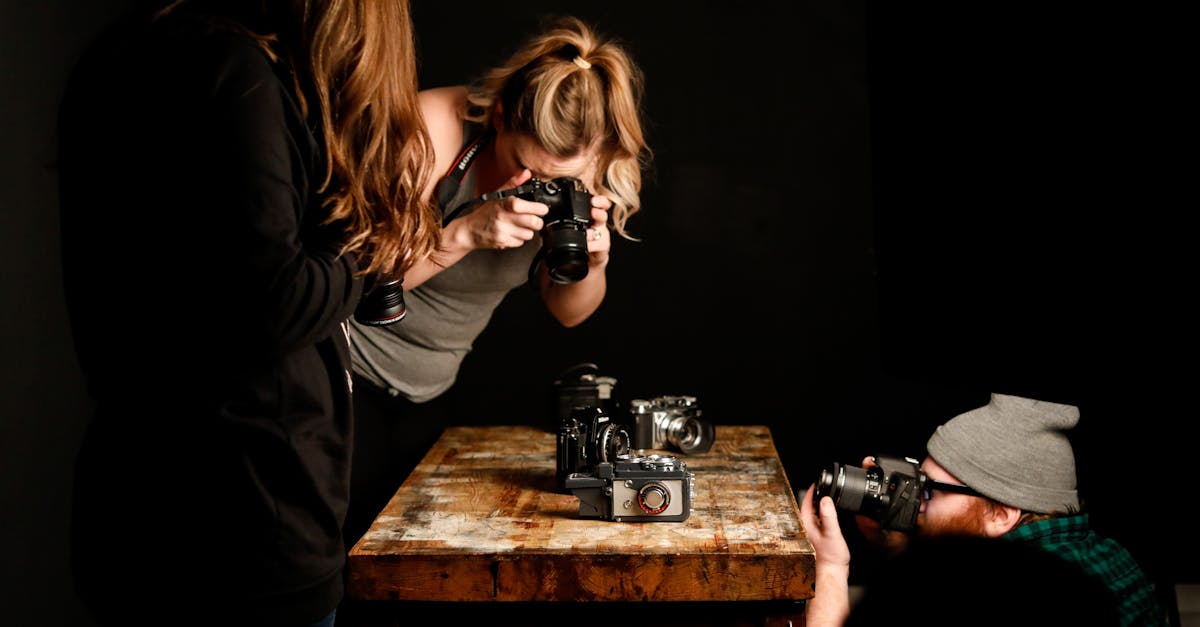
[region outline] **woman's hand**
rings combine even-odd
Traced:
[[[524,200],[515,196],[486,201],[462,218],[461,228],[457,229],[454,235],[459,244],[469,249],[490,249],[501,250],[520,247],[532,239],[543,227],[543,217],[548,211],[546,205]],[[531,172],[527,168],[508,180],[500,189],[509,189],[522,185],[532,177]]]
[[[608,197],[601,195],[593,195],[591,201],[591,224],[586,232],[587,238],[587,248],[589,255],[589,268],[596,268],[606,266],[611,246],[611,235],[607,226],[609,211],[613,204]]]

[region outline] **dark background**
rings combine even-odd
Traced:
[[[900,7],[880,2],[813,0],[792,3],[554,2],[491,3],[414,0],[423,87],[461,83],[500,59],[550,11],[571,11],[624,40],[646,74],[646,131],[655,155],[643,189],[643,211],[628,223],[640,242],[614,241],[607,300],[593,317],[575,329],[559,329],[528,289],[511,293],[467,360],[451,399],[463,424],[550,423],[550,383],[565,367],[587,360],[616,378],[621,397],[693,394],[713,423],[769,425],[793,488],[804,489],[824,466],[879,453],[920,455],[934,426],[1002,391],[1080,405],[1084,418],[1075,434],[1081,489],[1098,529],[1121,540],[1162,581],[1200,581],[1188,503],[1196,492],[1190,450],[1194,307],[1185,205],[1165,191],[1179,168],[1163,158],[1158,142],[1171,134],[1172,81],[1157,81],[1173,47],[1168,36],[1140,45],[1168,16],[998,11],[946,2]],[[0,393],[0,489],[4,535],[0,605],[12,624],[87,625],[69,586],[65,546],[71,464],[89,409],[70,340],[61,293],[53,155],[53,115],[67,70],[84,43],[125,0],[0,3],[2,264],[3,389]],[[97,193],[97,205],[117,212],[123,195],[137,193],[137,172]],[[868,554],[857,550],[855,578],[873,566]]]

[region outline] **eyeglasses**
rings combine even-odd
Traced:
[[[932,479],[926,479],[922,494],[923,498],[927,501],[931,499],[933,490],[937,490],[985,498],[982,494],[971,488],[965,485],[940,482]]]

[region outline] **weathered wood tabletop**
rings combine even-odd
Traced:
[[[361,600],[469,601],[791,601],[812,597],[815,556],[798,517],[798,506],[767,426],[718,426],[712,450],[702,454],[676,454],[695,475],[693,513],[683,522],[620,522],[578,517],[579,499],[556,488],[556,435],[531,426],[449,427],[349,554],[349,596]]]

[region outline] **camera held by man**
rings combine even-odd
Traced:
[[[821,470],[812,495],[814,506],[818,505],[823,496],[830,496],[839,509],[870,518],[880,523],[881,528],[900,531],[910,531],[916,527],[923,492],[929,479],[915,459],[907,457],[876,456],[874,465],[865,468],[846,465],[834,462],[831,467]]]

